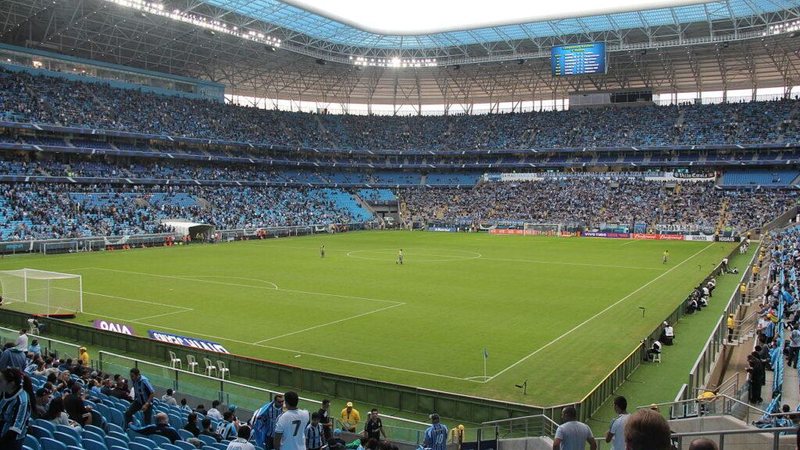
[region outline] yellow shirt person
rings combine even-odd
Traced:
[[[353,408],[353,402],[347,402],[346,407],[341,412],[341,420],[343,429],[352,433],[356,433],[357,426],[360,421],[360,415],[358,411]]]

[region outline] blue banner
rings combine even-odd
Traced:
[[[231,353],[221,345],[217,343],[200,339],[193,338],[165,333],[153,330],[148,330],[148,334],[151,339],[192,348],[220,353],[224,353],[228,354]]]

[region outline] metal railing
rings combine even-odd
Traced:
[[[46,356],[54,356],[64,360],[69,358],[76,359],[79,354],[79,350],[80,346],[62,341],[35,334],[28,334],[29,340],[29,346],[35,340],[37,340],[42,350],[42,354]],[[11,328],[0,327],[0,346],[4,345],[8,342],[15,342],[19,334],[19,330],[9,329]]]
[[[695,363],[689,373],[689,380],[687,384],[687,389],[683,391],[686,395],[690,395],[700,388],[705,385],[722,347],[728,338],[727,319],[728,314],[733,314],[742,302],[742,298],[738,286],[750,279],[752,268],[752,264],[759,252],[760,244],[755,249],[746,269],[743,272],[738,284],[731,296],[714,328],[702,349]]]
[[[554,437],[559,424],[546,415],[539,414],[520,417],[483,422],[480,427],[485,434],[493,433],[500,439],[504,439],[535,436],[541,436]]]
[[[798,429],[794,427],[782,427],[778,428],[727,430],[721,430],[694,432],[675,433],[670,436],[679,450],[686,449],[692,440],[702,437],[709,438],[717,442],[720,449],[733,450],[769,449],[776,450],[789,449],[793,450],[796,448],[794,436]],[[780,436],[787,436],[782,446]],[[740,442],[734,442],[737,437]]]
[[[668,410],[668,416],[670,420],[702,417],[709,417],[727,415],[736,416],[746,423],[750,423],[757,419],[768,415],[766,411],[730,396],[726,394],[718,395],[708,399],[699,399],[697,398],[667,402],[644,406],[638,406],[637,409],[645,409],[655,407],[661,411]]]
[[[105,351],[98,352],[97,365],[100,370],[107,373],[127,374],[131,368],[136,367],[160,390],[173,389],[176,394],[190,396],[209,401],[218,400],[227,405],[237,405],[237,411],[251,413],[268,401],[275,395],[284,392],[271,389],[253,386],[217,377],[156,363],[149,362]],[[424,441],[424,432],[430,424],[381,413],[381,417],[387,437],[392,441],[418,445]],[[300,397],[299,407],[314,412],[319,408],[322,400]],[[202,361],[197,370],[203,370]],[[332,411],[334,418],[338,412]]]

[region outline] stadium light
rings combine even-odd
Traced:
[[[237,26],[231,26],[218,20],[211,20],[208,18],[194,13],[184,12],[179,9],[175,9],[168,11],[162,3],[139,0],[104,0],[107,2],[120,6],[133,9],[139,11],[141,15],[151,14],[170,19],[176,21],[189,24],[215,32],[223,33],[252,41],[270,45],[274,47],[280,47],[282,43],[280,39],[260,33],[254,30],[240,31]]]

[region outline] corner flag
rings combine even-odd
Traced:
[[[484,348],[483,353],[484,359],[488,359],[489,355],[487,348]]]

